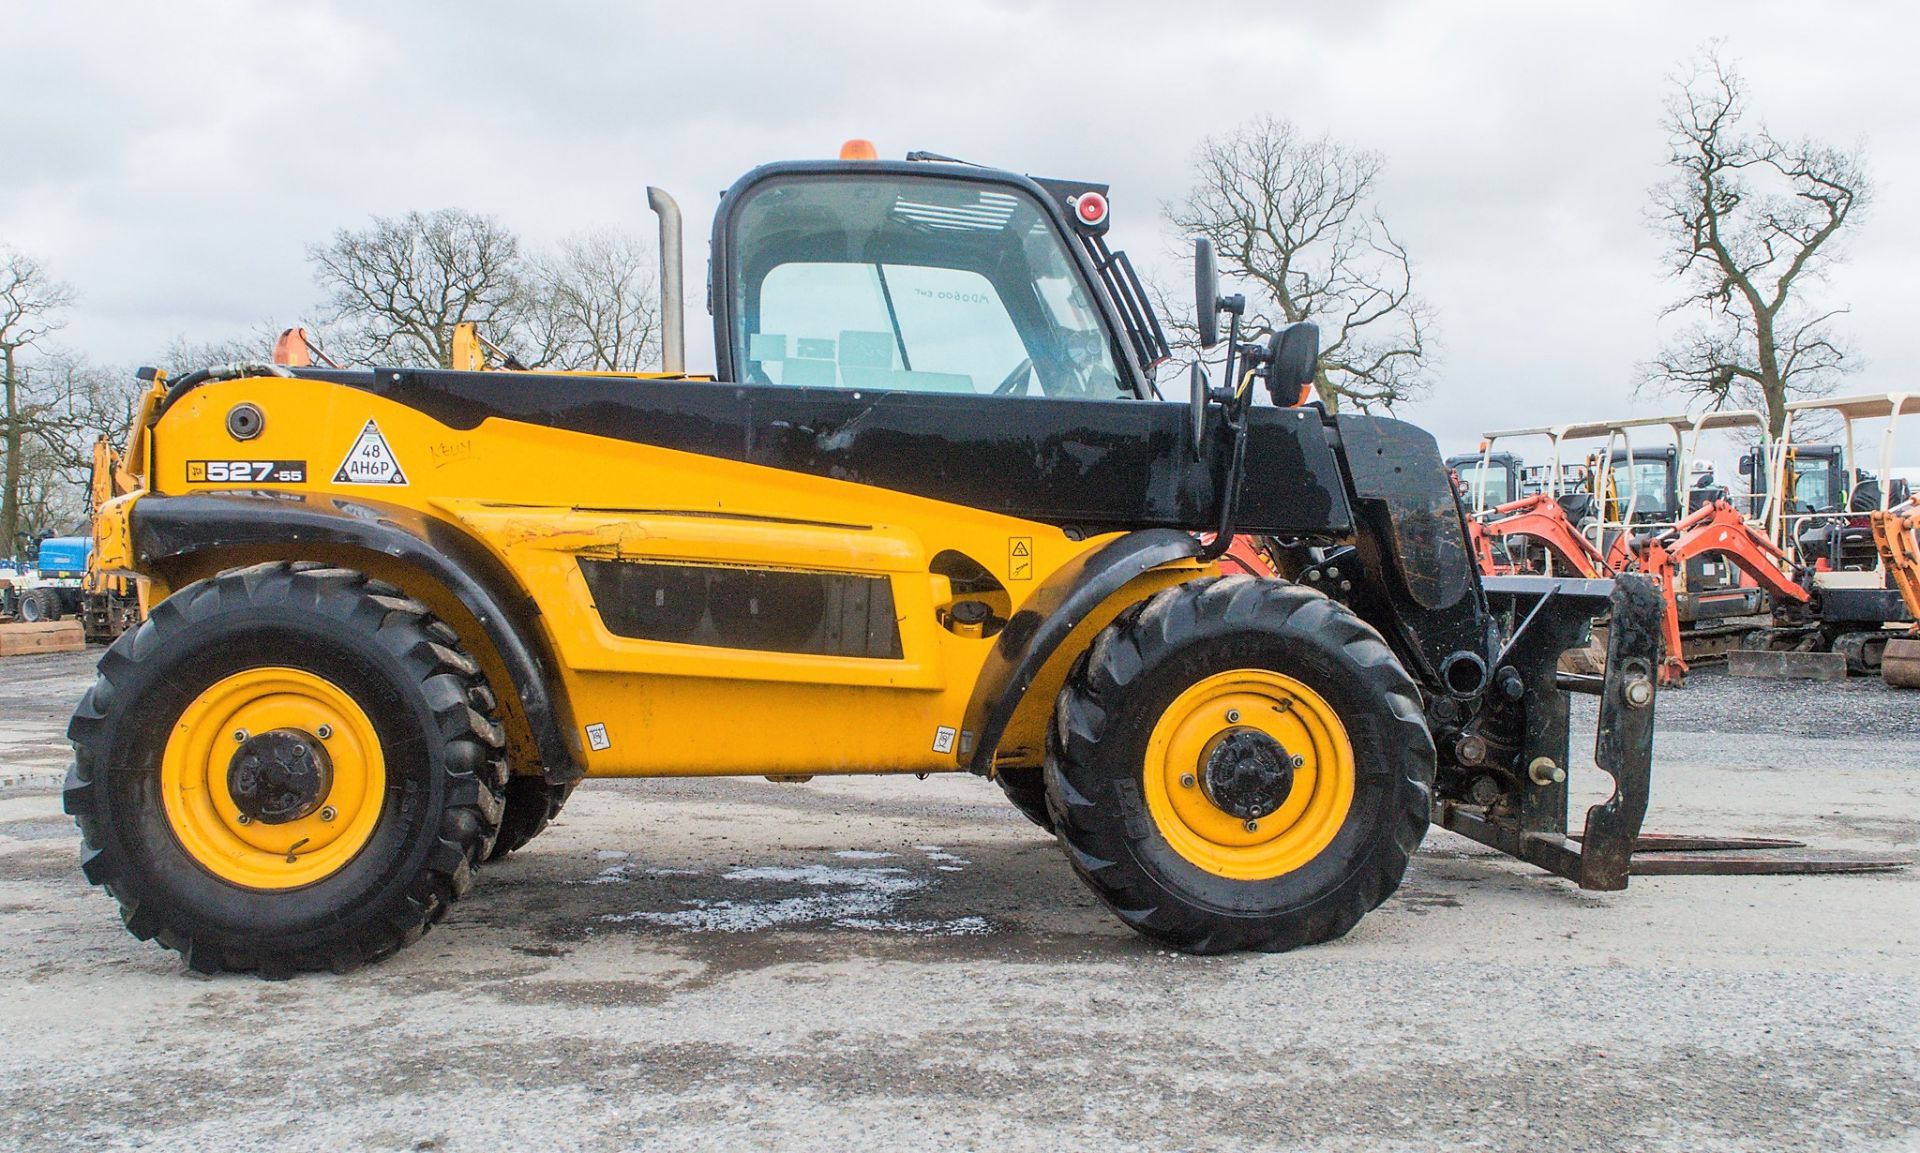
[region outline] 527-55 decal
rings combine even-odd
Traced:
[[[307,479],[307,462],[303,460],[188,460],[186,478],[189,483],[304,483]]]

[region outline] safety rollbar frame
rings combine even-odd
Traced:
[[[1143,367],[1149,370],[1171,357],[1171,348],[1139,277],[1125,253],[1111,250],[1101,235],[1083,235],[1082,242],[1106,291],[1121,315],[1130,342]]]

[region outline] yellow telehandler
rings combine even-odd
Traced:
[[[238,365],[151,380],[126,458],[139,483],[97,518],[102,563],[150,582],[151,614],[109,650],[69,729],[76,759],[64,796],[84,835],[85,874],[119,899],[127,926],[208,970],[344,969],[394,952],[442,918],[486,859],[527,843],[584,777],[970,772],[999,779],[1056,833],[1071,866],[1122,920],[1153,940],[1194,952],[1285,949],[1338,937],[1393,892],[1432,819],[1594,889],[1625,886],[1647,797],[1661,606],[1645,580],[1481,579],[1434,439],[1409,424],[1302,403],[1318,357],[1311,324],[1240,340],[1241,298],[1220,295],[1210,247],[1196,247],[1196,300],[1207,345],[1230,317],[1223,381],[1194,370],[1186,403],[1160,403],[1149,371],[1169,350],[1130,263],[1107,245],[1108,189],[916,156],[764,165],[733,185],[714,223],[711,267],[717,380],[684,375],[678,337],[679,214],[659,191],[668,333],[665,375],[497,371],[471,346],[461,368]],[[1618,788],[1568,835],[1569,690],[1601,696],[1597,759]],[[1554,663],[1604,611],[1613,622],[1605,677],[1560,677]],[[1220,559],[1237,535],[1259,535],[1278,576],[1223,575]]]

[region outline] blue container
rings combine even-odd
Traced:
[[[91,546],[91,538],[83,537],[48,538],[40,543],[37,566],[43,579],[54,579],[84,575]]]

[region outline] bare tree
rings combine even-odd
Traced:
[[[532,259],[527,298],[521,306],[527,362],[535,366],[610,371],[638,371],[655,365],[659,354],[659,316],[652,247],[629,233],[607,230],[581,234],[564,241],[555,251]]]
[[[145,387],[129,369],[95,364],[71,353],[59,353],[34,368],[31,384],[42,414],[33,431],[42,448],[42,468],[64,484],[82,508],[90,487],[94,443],[103,436],[116,448],[126,444],[138,398]]]
[[[33,258],[9,248],[0,248],[0,386],[4,393],[4,405],[0,407],[0,454],[5,454],[0,469],[0,551],[11,552],[23,527],[23,494],[27,485],[33,436],[45,416],[45,405],[30,395],[24,355],[62,325],[62,314],[75,298],[71,288],[54,278]]]
[[[1845,151],[1810,140],[1782,141],[1763,127],[1752,135],[1740,131],[1748,93],[1736,69],[1711,45],[1685,73],[1677,76],[1665,123],[1670,133],[1670,177],[1651,192],[1654,224],[1670,241],[1669,270],[1687,291],[1665,311],[1692,321],[1643,372],[1641,386],[1667,387],[1716,409],[1732,403],[1764,406],[1772,434],[1779,435],[1791,397],[1830,391],[1838,375],[1850,368],[1847,351],[1832,331],[1832,320],[1846,309],[1812,305],[1803,296],[1838,256],[1834,239],[1870,196],[1860,148]]]
[[[1353,150],[1327,137],[1305,139],[1289,121],[1264,117],[1203,141],[1194,156],[1195,179],[1183,202],[1163,208],[1168,223],[1184,235],[1210,238],[1218,253],[1223,275],[1246,289],[1252,337],[1263,337],[1280,324],[1311,319],[1321,327],[1323,356],[1317,391],[1330,408],[1349,401],[1362,410],[1391,407],[1425,390],[1431,345],[1431,311],[1413,290],[1411,264],[1406,247],[1392,234],[1373,202],[1382,160],[1377,153]]]
[[[245,335],[213,340],[193,340],[183,335],[177,336],[161,351],[159,365],[175,376],[200,369],[229,364],[259,363],[271,360],[275,336],[278,330],[269,325],[262,325]]]
[[[452,333],[456,324],[470,320],[491,331],[506,333],[514,328],[524,288],[519,238],[493,218],[453,208],[427,213],[411,212],[399,218],[375,218],[372,227],[361,231],[339,230],[329,244],[309,246],[308,257],[318,283],[330,293],[331,321],[336,327],[334,354],[362,363],[425,361],[445,368],[452,364]]]

